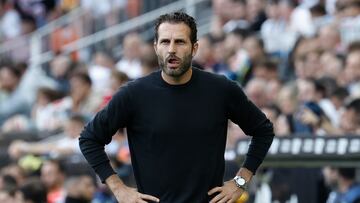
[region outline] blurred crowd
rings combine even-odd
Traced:
[[[339,136],[360,135],[360,0],[211,0],[210,4],[212,11],[210,32],[199,37],[199,49],[192,66],[208,71],[223,75],[239,83],[247,95],[273,122],[276,136]],[[73,55],[62,54],[60,46],[69,42],[61,41],[54,32],[55,40],[51,44],[55,57],[40,68],[29,67],[27,54],[7,60],[2,60],[0,66],[0,147],[4,149],[0,165],[0,202],[46,202],[50,203],[67,202],[115,202],[108,190],[88,171],[75,173],[73,169],[65,166],[69,157],[82,162],[77,139],[86,122],[105,106],[115,92],[128,81],[144,76],[158,69],[157,61],[152,42],[142,38],[139,32],[135,30],[121,38],[122,56],[118,57],[113,50],[95,49],[91,54],[91,61],[83,61]],[[31,32],[75,8],[82,6],[89,11],[87,16],[95,22],[99,19],[106,20],[99,24],[105,28],[172,1],[118,0],[96,1],[64,0],[42,1],[2,0],[0,8],[0,42],[19,40],[17,37]],[[298,202],[360,202],[360,186],[356,184],[354,168],[335,168],[330,166],[310,173],[323,180],[324,195],[314,200],[298,198]],[[129,184],[134,184],[125,130],[121,129],[106,148],[119,175]],[[272,201],[284,202],[293,200],[296,189],[280,187],[288,178],[278,178],[290,173],[299,178],[295,181],[304,181],[304,177],[297,172],[286,170],[269,170],[264,174],[271,175],[275,181],[269,183],[273,189]],[[239,127],[229,122],[227,149],[233,148],[237,140],[246,136]],[[249,201],[266,203],[265,196],[249,190]],[[77,39],[83,35],[76,32],[70,41]],[[92,33],[97,29],[80,29]],[[15,52],[20,55],[21,49]]]

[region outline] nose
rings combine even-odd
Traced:
[[[176,47],[174,42],[172,40],[169,45],[168,50],[169,54],[175,54],[176,52]]]

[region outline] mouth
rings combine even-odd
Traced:
[[[167,62],[169,68],[174,69],[178,67],[180,63],[181,62],[179,58],[175,57],[168,57]]]

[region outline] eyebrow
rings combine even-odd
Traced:
[[[176,44],[177,43],[182,42],[186,42],[186,39],[182,38],[178,38],[174,40]],[[167,42],[172,41],[168,38],[163,38],[158,40],[160,41],[158,42]]]

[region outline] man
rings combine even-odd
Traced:
[[[64,164],[58,160],[48,160],[43,163],[43,164],[40,171],[41,173],[40,178],[44,185],[45,185],[47,193],[47,202],[50,203],[54,203],[62,201],[65,199],[65,191],[64,184],[66,177]]]
[[[348,53],[346,59],[346,63],[344,71],[345,75],[345,81],[351,97],[359,97],[360,95],[360,41],[358,41],[350,44],[348,48]]]
[[[85,157],[101,178],[110,188],[119,202],[125,202],[129,203],[142,202],[182,203],[189,202],[204,203],[235,202],[244,191],[246,184],[251,178],[262,161],[266,154],[274,136],[272,124],[258,108],[248,100],[239,86],[235,83],[220,76],[205,72],[191,67],[191,61],[198,48],[196,23],[193,18],[184,13],[177,12],[160,16],[156,23],[154,47],[156,52],[161,70],[153,73],[143,78],[130,82],[116,93],[108,106],[98,113],[92,121],[87,125],[80,138],[80,147]],[[246,134],[253,136],[249,151],[243,166],[239,171],[235,179],[223,183],[224,163],[224,153],[228,118],[239,125]],[[127,128],[131,157],[137,184],[137,190],[124,185],[111,167],[104,151],[104,145],[109,143],[113,134],[120,128]]]

